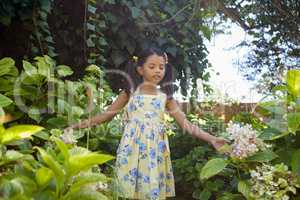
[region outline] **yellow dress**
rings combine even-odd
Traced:
[[[138,88],[131,97],[125,108],[126,108],[125,113],[127,117],[122,137],[117,151],[116,168],[117,192],[119,197],[123,197],[131,199],[145,199],[154,200],[167,199],[165,198],[175,196],[174,179],[171,163],[168,139],[165,129],[163,118],[165,110],[165,105],[167,97],[166,94],[160,91],[156,95],[146,94],[141,94]]]

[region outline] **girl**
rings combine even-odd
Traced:
[[[109,121],[122,109],[126,106],[126,123],[124,129],[124,133],[118,147],[116,161],[116,171],[119,197],[133,199],[149,199],[153,200],[164,199],[175,196],[174,180],[171,163],[168,139],[164,129],[163,116],[165,111],[173,117],[183,130],[200,139],[207,141],[217,150],[227,142],[224,139],[218,138],[205,132],[198,127],[187,120],[185,115],[180,109],[176,101],[173,97],[172,80],[172,67],[167,64],[168,60],[166,54],[156,49],[150,49],[142,53],[138,58],[137,65],[129,69],[128,74],[131,79],[124,83],[124,87],[115,101],[109,107],[106,111],[88,120],[85,120],[78,124],[73,125],[64,131],[69,131],[70,128],[83,128]]]

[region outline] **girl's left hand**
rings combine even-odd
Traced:
[[[223,138],[215,137],[217,138],[214,138],[211,142],[212,146],[218,151],[222,146],[226,145],[228,141]],[[229,153],[228,151],[227,153]]]

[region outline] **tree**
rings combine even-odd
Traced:
[[[300,14],[300,2],[296,0],[286,0],[282,1],[276,0],[265,0],[261,1],[245,0],[236,1],[228,0],[224,3],[228,9],[235,11],[226,16],[241,25],[244,29],[253,39],[249,41],[243,41],[242,46],[247,46],[250,50],[244,61],[239,67],[246,77],[250,80],[258,80],[258,84],[261,92],[267,92],[271,90],[273,86],[280,84],[282,81],[282,76],[286,70],[300,68]],[[220,10],[223,14],[227,12]]]
[[[78,2],[75,7],[69,6],[74,2],[70,0],[61,1],[41,0],[37,0],[35,5],[30,1],[2,1],[0,5],[0,17],[2,25],[1,33],[6,33],[6,41],[8,41],[17,34],[10,31],[12,25],[24,27],[27,26],[21,16],[15,15],[9,18],[11,23],[4,23],[8,15],[4,11],[7,6],[11,7],[14,13],[18,13],[19,6],[25,5],[29,14],[28,20],[25,22],[34,28],[28,30],[28,36],[36,34],[37,29],[40,33],[31,41],[23,42],[20,46],[30,47],[33,43],[38,45],[35,52],[22,51],[22,56],[17,57],[11,56],[17,59],[22,58],[24,54],[31,58],[37,55],[48,53],[49,47],[46,52],[41,39],[49,38],[46,44],[53,44],[54,48],[50,48],[56,57],[57,62],[76,67],[74,77],[80,77],[80,69],[89,63],[98,65],[105,69],[125,69],[130,59],[144,48],[154,45],[166,51],[169,57],[170,63],[174,68],[176,78],[180,80],[181,92],[185,96],[191,80],[192,88],[196,88],[196,78],[202,78],[204,83],[204,89],[209,92],[209,87],[207,83],[209,78],[209,74],[206,69],[210,66],[207,59],[207,50],[203,42],[205,39],[210,39],[212,32],[206,21],[215,15],[214,11],[208,9],[204,10],[200,8],[199,1],[194,1],[188,2],[183,0],[175,1],[166,1],[160,0],[156,1],[138,0],[90,0]],[[35,26],[34,13],[39,13],[39,8],[48,2],[52,12],[47,12],[46,19],[43,20],[42,24],[48,24],[49,31],[40,31],[39,26]],[[120,88],[121,81],[116,77],[109,74],[106,76],[113,90],[116,91]],[[9,56],[4,46],[1,45],[2,55]],[[44,33],[50,33],[51,38],[44,36]],[[198,94],[194,89],[194,96]],[[17,21],[22,23],[16,24]]]

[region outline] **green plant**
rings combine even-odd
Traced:
[[[32,156],[31,159],[20,162],[13,171],[6,172],[6,175],[1,178],[0,188],[4,198],[11,199],[27,198],[42,199],[40,198],[66,200],[77,199],[81,197],[85,199],[91,198],[100,199],[108,199],[97,187],[96,183],[105,183],[109,180],[105,175],[99,172],[92,172],[92,167],[98,164],[102,164],[114,158],[110,155],[87,151],[87,149],[80,147],[76,147],[70,148],[59,139],[54,137],[52,139],[55,143],[55,148],[49,148],[46,150],[40,147],[33,147],[39,152],[37,161]],[[57,147],[58,152],[55,151]]]
[[[281,85],[274,88],[275,92],[282,91],[278,93],[274,93],[273,100],[268,102],[264,102],[259,105],[263,108],[260,112],[261,116],[265,117],[265,121],[250,120],[257,128],[258,132],[247,129],[245,133],[255,135],[251,140],[251,143],[255,143],[256,136],[262,140],[268,142],[272,142],[272,148],[266,148],[265,150],[239,157],[226,159],[215,158],[208,161],[202,169],[200,174],[201,180],[206,180],[216,175],[231,166],[235,169],[238,182],[237,187],[238,191],[244,195],[247,199],[268,198],[283,199],[296,198],[286,192],[291,191],[295,194],[298,193],[296,188],[299,187],[299,165],[299,148],[298,144],[299,140],[300,116],[299,104],[300,94],[300,71],[294,70],[287,71],[286,81],[286,85]],[[261,165],[269,166],[270,169],[282,169],[281,172],[286,175],[279,176],[283,178],[279,184],[290,181],[291,185],[284,185],[285,189],[274,188],[263,194],[259,189],[263,183],[254,182],[257,179],[250,179],[250,174],[255,168],[258,169],[257,173],[263,173],[264,170],[259,167]],[[241,135],[244,130],[240,127],[230,128],[229,132],[237,132],[234,138],[240,142],[246,138]],[[283,177],[290,177],[286,174],[290,174],[292,178],[286,182]],[[265,180],[265,186],[268,187],[269,181]],[[287,152],[291,153],[291,157],[287,158]],[[291,172],[287,172],[288,167],[291,167]],[[253,181],[251,186],[249,180]],[[240,141],[238,137],[243,137]],[[247,147],[243,147],[242,152]],[[238,117],[237,119],[246,119]],[[275,194],[276,198],[271,195]],[[283,109],[287,106],[287,110]]]

